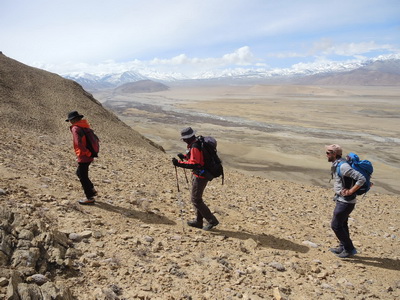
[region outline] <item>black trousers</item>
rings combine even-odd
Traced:
[[[339,241],[341,246],[347,251],[351,251],[355,248],[350,237],[349,229],[348,224],[348,219],[356,204],[347,203],[336,201],[336,206],[334,210],[333,217],[331,224],[331,227]]]
[[[203,222],[203,218],[207,220],[209,222],[215,222],[216,218],[211,212],[207,205],[204,203],[203,198],[203,193],[205,189],[208,182],[208,180],[203,178],[199,178],[195,176],[193,176],[191,196],[191,201],[194,206],[196,213],[196,219],[197,223],[202,224]]]
[[[89,162],[87,163],[78,163],[78,167],[76,171],[76,175],[77,175],[80,181],[83,188],[85,194],[87,198],[90,198],[94,196],[94,186],[90,179],[88,174],[89,172],[89,167],[91,163]]]

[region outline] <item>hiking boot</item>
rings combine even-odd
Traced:
[[[353,256],[358,253],[356,249],[357,248],[353,248],[353,250],[349,251],[348,251],[344,249],[341,253],[337,255],[340,258],[348,258]]]
[[[84,205],[91,205],[95,204],[95,199],[93,198],[86,198],[88,199],[83,199],[78,201],[79,204]]]
[[[219,221],[217,220],[213,220],[215,221],[209,222],[205,227],[204,225],[203,230],[208,231],[210,230],[219,224]]]
[[[339,247],[333,248],[328,249],[333,253],[336,254],[341,254],[339,253],[343,252],[344,248],[341,246],[337,246]]]
[[[193,221],[187,221],[187,225],[191,227],[193,227],[201,229],[203,226],[204,225],[196,220],[191,220]]]

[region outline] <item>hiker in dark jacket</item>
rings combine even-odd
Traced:
[[[204,165],[204,157],[202,152],[200,143],[197,140],[195,133],[191,127],[181,130],[181,138],[187,145],[187,150],[186,155],[179,153],[178,156],[181,160],[180,162],[175,158],[172,159],[174,166],[193,170],[193,174],[191,196],[191,201],[194,206],[196,213],[196,219],[186,222],[189,226],[197,228],[202,228],[205,230],[210,230],[219,224],[219,222],[216,217],[212,214],[210,210],[203,200],[203,193],[207,185],[208,181],[202,174],[202,168]],[[203,219],[204,219],[209,223],[203,227]]]
[[[325,146],[328,161],[332,163],[331,171],[334,182],[334,200],[336,204],[333,214],[333,218],[331,222],[331,227],[340,243],[338,247],[329,250],[341,258],[348,258],[358,253],[351,240],[348,225],[348,219],[356,204],[356,192],[366,181],[365,177],[359,172],[353,169],[342,157],[342,148],[336,144]],[[337,168],[340,168],[340,173],[343,176],[339,176]]]
[[[89,178],[89,167],[93,159],[90,151],[87,147],[87,142],[86,137],[82,128],[91,128],[87,120],[83,119],[84,116],[80,114],[76,111],[73,111],[68,114],[66,121],[71,123],[70,129],[73,137],[73,144],[74,148],[77,158],[78,165],[76,173],[80,181],[87,199],[79,200],[78,202],[83,205],[94,204],[95,200],[94,198],[97,194],[93,184]]]

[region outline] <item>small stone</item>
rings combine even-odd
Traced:
[[[330,285],[326,283],[322,283],[321,286],[321,288],[325,289],[334,290],[334,288]]]
[[[79,234],[82,238],[88,238],[92,236],[93,232],[91,231],[84,231]]]
[[[82,238],[81,237],[79,234],[75,233],[70,233],[69,235],[69,239],[73,241],[78,241]]]
[[[311,272],[316,273],[317,273],[317,274],[321,272],[321,269],[317,266],[312,266],[311,268]]]
[[[303,244],[310,247],[314,248],[318,248],[318,244],[314,243],[310,241],[303,241],[302,244]]]
[[[28,283],[35,283],[39,285],[41,285],[47,282],[48,280],[48,279],[45,275],[39,274],[35,274],[33,275],[26,278],[28,279],[26,279]]]
[[[273,289],[273,293],[274,299],[279,300],[283,299],[282,298],[282,296],[278,287],[276,287]]]
[[[151,244],[153,241],[154,243],[154,238],[150,236],[145,236],[144,239],[145,241]]]
[[[8,285],[8,279],[4,277],[0,277],[0,287],[4,287]]]
[[[24,229],[22,230],[21,231],[18,236],[18,239],[28,240],[32,240],[34,238],[34,234],[29,230]]]
[[[91,267],[93,267],[97,268],[101,266],[102,265],[98,262],[97,261],[93,261],[92,263],[91,261]]]
[[[100,231],[96,231],[94,232],[93,233],[93,237],[97,239],[101,238],[103,235]]]
[[[272,267],[277,270],[282,272],[286,270],[284,266],[281,263],[277,262],[273,262],[269,263],[269,266]]]

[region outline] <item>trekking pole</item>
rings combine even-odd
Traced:
[[[186,171],[186,169],[184,169],[183,168],[185,177],[187,184],[189,191],[190,189],[189,183]]]
[[[179,186],[178,175],[177,168],[175,165],[175,169],[177,184],[177,189],[178,191],[177,196],[177,200],[179,208],[180,213],[180,217],[182,224],[182,228],[184,235],[185,233],[185,229],[183,213],[184,213],[184,204],[182,198],[181,200],[181,195]]]
[[[176,175],[177,189],[179,193],[180,191],[178,178],[177,166],[175,166],[175,173]]]

